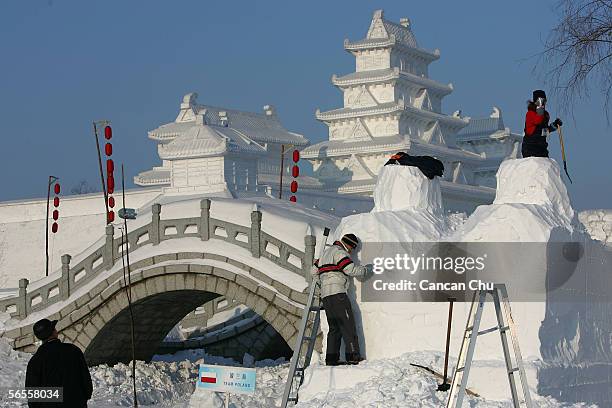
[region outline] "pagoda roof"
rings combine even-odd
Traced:
[[[197,93],[191,93],[184,96],[179,115],[175,121],[161,126],[148,132],[149,138],[164,143],[169,141],[189,131],[190,127],[197,127],[196,116],[201,115],[205,124],[232,129],[236,132],[256,142],[266,143],[291,144],[297,146],[304,146],[308,144],[308,140],[303,135],[289,131],[283,127],[273,107],[266,105],[264,109],[265,113],[261,114],[196,103]]]
[[[228,122],[228,127],[245,134],[250,138],[257,142],[291,144],[298,146],[305,146],[310,142],[303,135],[289,131],[283,127],[278,117],[275,113],[269,115],[222,108],[209,105],[197,105],[198,114],[204,111],[204,119],[207,124],[222,124],[220,112],[225,112]]]
[[[407,151],[412,154],[423,155],[429,155],[441,158],[450,158],[479,166],[493,166],[500,161],[490,159],[486,159],[475,153],[469,152],[459,149],[437,144],[427,143],[401,135],[394,135],[362,140],[352,140],[348,139],[324,141],[310,146],[301,151],[301,156],[306,159],[315,159],[319,158],[345,156],[360,153],[364,154],[387,153],[391,154],[400,151]]]
[[[324,157],[330,157],[346,155],[365,152],[370,153],[385,152],[393,150],[404,150],[409,148],[411,143],[410,140],[399,135],[377,137],[372,139],[352,140],[348,139],[338,140],[328,140],[309,146],[301,151],[301,156],[306,159],[312,159]]]
[[[418,55],[426,60],[433,61],[439,58],[439,50],[432,52],[419,48],[416,38],[411,29],[409,19],[402,19],[399,25],[384,18],[382,10],[375,10],[366,38],[355,41],[344,40],[344,48],[348,51],[353,51],[376,48],[396,47],[400,47],[407,51]]]
[[[493,136],[513,136],[520,137],[520,135],[511,133],[509,129],[505,127],[502,116],[501,111],[498,107],[493,107],[493,112],[489,117],[483,118],[469,118],[468,125],[459,131],[456,136],[458,141],[463,141],[483,139],[489,139]]]
[[[422,120],[434,121],[438,121],[448,127],[455,129],[463,128],[468,123],[467,119],[445,115],[440,113],[434,112],[424,109],[420,109],[410,105],[405,105],[403,100],[400,99],[398,102],[389,102],[367,107],[351,108],[341,108],[323,112],[317,109],[316,114],[316,118],[324,122],[338,120],[368,116],[372,116],[399,112],[400,113],[408,114]]]
[[[232,129],[218,126],[212,126],[202,124],[192,126],[186,131],[168,143],[159,145],[158,150],[160,158],[166,160],[186,159],[200,157],[209,157],[223,155],[229,153],[265,154],[266,150],[263,147]]]
[[[323,121],[337,120],[356,117],[369,116],[398,112],[402,112],[404,108],[403,100],[398,102],[389,102],[367,107],[351,108],[341,108],[323,112],[317,109],[316,114],[316,119]]]
[[[438,93],[444,95],[450,94],[453,90],[452,84],[446,85],[428,78],[422,77],[408,72],[402,71],[397,67],[391,68],[356,72],[341,76],[332,75],[332,83],[337,86],[342,87],[342,86],[359,85],[369,83],[383,82],[403,78],[413,83],[420,85]]]
[[[165,168],[155,167],[155,168],[140,173],[134,177],[134,183],[141,186],[154,185],[166,184],[170,184],[171,178],[170,170]]]

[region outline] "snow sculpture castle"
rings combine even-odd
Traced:
[[[354,41],[345,40],[344,49],[356,57],[356,72],[342,76],[332,76],[332,83],[343,92],[344,107],[324,112],[317,110],[315,116],[329,127],[329,140],[307,147],[302,156],[312,162],[316,176],[322,184],[322,189],[349,195],[372,195],[378,172],[390,155],[401,150],[416,155],[432,155],[443,161],[446,169],[444,178],[441,184],[443,197],[447,209],[470,211],[477,205],[490,202],[494,198],[495,173],[502,159],[516,156],[517,135],[504,128],[500,110],[496,107],[490,118],[474,121],[472,127],[470,118],[462,117],[459,110],[450,116],[442,113],[442,99],[453,91],[453,86],[440,83],[429,78],[428,65],[440,57],[439,49],[431,52],[419,47],[407,18],[402,18],[398,24],[384,19],[382,10],[376,10],[365,39]]]
[[[269,105],[264,106],[264,114],[259,114],[197,104],[197,93],[189,93],[183,97],[178,115],[174,122],[168,123],[148,132],[149,138],[158,142],[158,152],[163,165],[138,174],[134,179],[135,183],[142,186],[163,186],[165,192],[174,193],[192,192],[207,193],[257,193],[261,185],[271,177],[278,177],[280,170],[280,155],[281,145],[306,146],[308,141],[304,136],[286,130],[279,121],[274,108]]]

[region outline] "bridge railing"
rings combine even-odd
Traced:
[[[197,237],[204,241],[211,239],[218,239],[249,250],[254,258],[265,257],[283,268],[303,276],[306,280],[310,280],[310,268],[313,264],[316,239],[312,234],[304,237],[305,250],[301,251],[268,233],[262,231],[262,213],[256,208],[251,213],[251,223],[249,227],[210,217],[211,199],[202,199],[201,204],[201,213],[200,217],[161,220],[161,204],[153,204],[151,222],[132,231],[126,237],[121,230],[119,237],[115,237],[115,229],[113,225],[106,225],[105,243],[72,267],[70,264],[71,256],[65,253],[61,258],[61,272],[57,278],[34,289],[28,290],[29,281],[25,279],[19,280],[19,295],[0,299],[0,312],[4,312],[17,319],[22,319],[34,312],[44,309],[50,305],[68,299],[74,291],[84,286],[102,272],[111,269],[120,258],[125,247],[132,252],[146,245],[158,245],[161,241],[190,237]]]

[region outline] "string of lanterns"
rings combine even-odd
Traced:
[[[56,181],[53,187],[53,190],[55,195],[53,201],[54,211],[53,209],[52,215],[53,223],[51,229],[54,234],[58,232],[59,224],[58,226],[59,212],[60,199],[59,196],[61,190],[60,185],[57,181]]]
[[[107,216],[107,223],[112,223],[115,219],[115,213],[113,209],[115,205],[115,200],[113,196],[114,192],[115,185],[114,176],[114,162],[112,158],[113,151],[113,147],[111,142],[112,136],[112,128],[107,125],[104,129],[104,136],[107,141],[105,145],[105,154],[107,158],[106,163],[107,176],[106,178],[108,202],[107,202],[109,210]]]
[[[300,157],[300,153],[296,148],[293,152],[292,158],[294,163],[292,170],[292,175],[293,179],[290,185],[290,190],[292,194],[289,200],[292,202],[297,202],[297,198],[295,194],[298,190],[298,183],[296,179],[299,177],[299,168],[298,164]]]

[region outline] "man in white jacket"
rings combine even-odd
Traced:
[[[356,248],[359,242],[357,237],[353,234],[347,234],[324,251],[320,259],[316,260],[312,273],[320,279],[321,287],[320,292],[329,327],[327,339],[326,365],[339,365],[341,340],[344,340],[346,364],[357,364],[364,359],[361,356],[354,318],[350,301],[347,295],[349,283],[349,277],[362,277],[367,275],[372,266],[358,266],[354,264],[350,257],[351,252]]]

